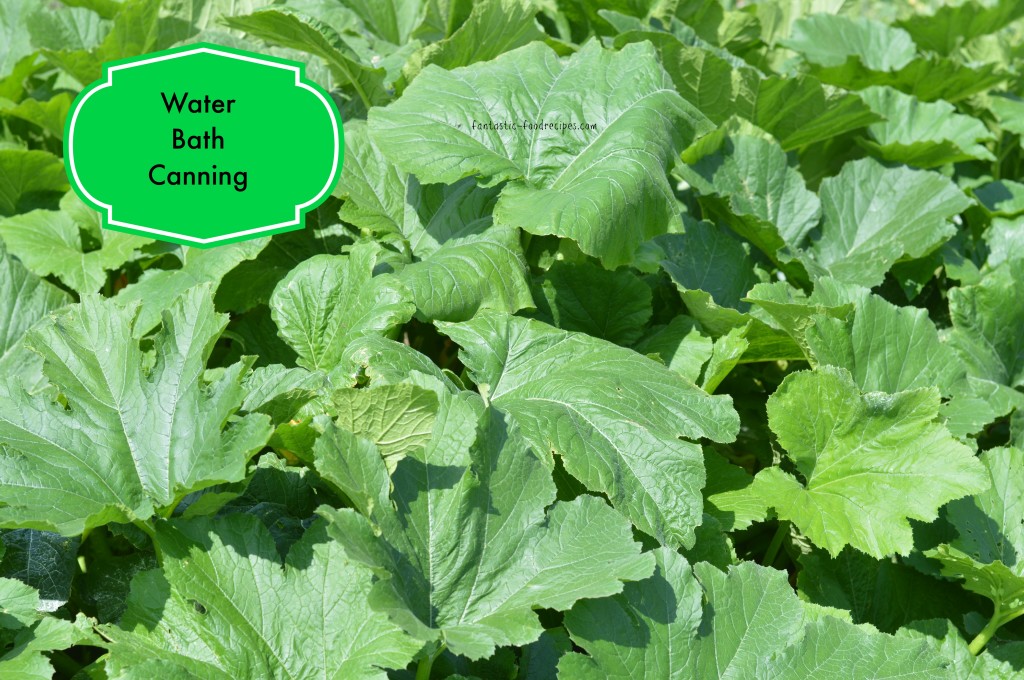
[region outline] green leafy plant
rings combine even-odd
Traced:
[[[0,678],[699,678],[1024,678],[1024,53],[1024,3],[1008,0],[937,2],[462,0],[62,0],[5,0],[0,6]],[[330,199],[307,217],[306,230],[202,250],[107,231],[69,189],[60,153],[68,106],[107,62],[201,40],[301,61],[334,99],[345,123],[345,170]]]

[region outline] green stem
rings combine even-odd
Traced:
[[[993,616],[987,624],[982,630],[969,644],[969,650],[974,656],[978,656],[1003,622],[1000,616],[1000,608],[997,603]]]
[[[154,550],[158,566],[163,566],[163,559],[162,552],[157,541],[155,530],[149,521],[140,520],[136,520],[133,524],[149,536]]]
[[[777,529],[770,542],[765,554],[763,561],[763,565],[769,567],[773,565],[778,555],[780,549],[784,540],[789,534],[789,525],[788,521],[780,521]]]
[[[415,679],[418,680],[429,680],[433,662],[441,655],[445,648],[445,644],[442,644],[435,652],[421,659],[418,664]]]
[[[1024,607],[1020,607],[1013,609],[1004,613],[999,605],[996,605],[992,618],[977,636],[970,642],[969,647],[970,652],[977,657],[981,652],[999,628],[1024,614]]]

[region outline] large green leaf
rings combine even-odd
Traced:
[[[579,602],[566,617],[566,626],[574,642],[590,655],[573,652],[561,657],[558,676],[570,680],[596,677],[650,679],[815,678],[827,680],[838,677],[855,679],[904,678],[926,679],[940,677],[945,664],[922,640],[894,637],[823,614],[814,614],[799,601],[786,581],[784,573],[746,562],[724,573],[704,562],[691,567],[681,555],[665,549],[658,549],[656,574],[643,582],[627,584],[622,596]]]
[[[404,668],[421,646],[367,605],[372,574],[348,560],[339,544],[326,538],[322,524],[313,527],[292,547],[282,568],[272,536],[255,517],[237,514],[218,520],[179,521],[157,525],[157,541],[164,553],[163,569],[145,572],[134,579],[127,611],[118,625],[102,627],[110,652],[105,665],[110,677],[124,680],[156,677],[230,679],[258,677],[272,679],[327,678],[386,679],[384,668]]]
[[[122,289],[114,299],[119,304],[127,308],[138,306],[139,310],[135,325],[137,332],[141,334],[148,332],[159,323],[162,314],[183,292],[200,285],[209,285],[212,291],[216,291],[223,278],[240,263],[257,257],[266,246],[269,239],[264,238],[229,244],[207,249],[182,246],[178,255],[182,266],[172,269],[148,269],[137,282]]]
[[[0,145],[0,175],[3,179],[0,183],[0,218],[22,212],[32,206],[32,203],[42,197],[49,197],[58,192],[65,192],[68,188],[68,182],[62,161],[54,155],[44,151],[4,148]]]
[[[71,302],[71,296],[27,270],[19,261],[10,256],[0,243],[0,366],[9,354],[13,352],[28,329],[47,314]]]
[[[941,99],[956,101],[989,88],[1007,78],[1007,72],[994,62],[975,67],[963,64],[950,58],[936,55],[919,56],[914,41],[905,30],[867,18],[828,14],[814,14],[795,21],[789,38],[781,43],[802,54],[812,74],[825,82],[851,89],[861,89],[875,85],[888,85],[926,101]]]
[[[0,102],[0,114],[9,118],[17,118],[32,123],[36,125],[59,140],[63,139],[65,127],[65,121],[74,98],[68,93],[61,93],[44,102],[34,99],[27,99],[16,105],[10,105]]]
[[[878,284],[892,265],[902,258],[917,258],[932,252],[956,232],[951,219],[970,205],[970,200],[948,179],[936,173],[900,167],[888,168],[870,158],[846,163],[837,176],[823,181],[820,190],[823,218],[820,235],[800,258],[811,273],[818,276],[827,274],[842,281],[871,287]]]
[[[408,300],[408,294],[392,275],[372,276],[380,250],[372,244],[363,244],[354,248],[349,255],[319,255],[304,261],[292,270],[277,286],[270,301],[272,315],[282,338],[298,353],[298,364],[311,370],[330,370],[338,364],[349,342],[364,335],[384,334],[409,320],[413,312],[413,306]]]
[[[967,447],[956,441],[938,420],[939,391],[931,387],[894,393],[861,392],[848,371],[828,366],[789,375],[767,402],[769,424],[804,481],[776,467],[764,469],[755,478],[756,489],[783,519],[790,520],[813,542],[835,556],[846,544],[880,559],[895,552],[906,556],[914,545],[908,518],[931,522],[944,503],[988,488],[984,468]]]
[[[375,444],[383,457],[388,461],[390,470],[405,455],[423,446],[429,441],[438,410],[438,399],[433,391],[405,383],[375,386],[369,389],[345,389],[336,391],[331,398],[338,426]]]
[[[447,242],[484,234],[493,224],[492,212],[500,189],[479,187],[471,177],[451,184],[423,184],[413,175],[400,171],[388,161],[370,136],[368,128],[363,121],[354,121],[346,127],[346,170],[336,191],[345,200],[340,213],[342,219],[385,238],[399,237],[403,240],[402,249],[411,254],[414,260],[431,256]]]
[[[214,484],[242,479],[247,459],[264,444],[270,433],[268,418],[258,414],[227,422],[242,401],[241,380],[248,365],[236,363],[211,383],[203,379],[206,360],[227,319],[214,313],[209,288],[202,285],[187,292],[163,313],[163,325],[153,338],[154,354],[148,358],[131,332],[137,307],[123,308],[91,296],[29,333],[28,343],[43,356],[45,374],[67,404],[55,403],[46,394],[30,395],[17,385],[0,384],[0,489],[4,489],[0,521],[5,526],[53,530],[69,536],[112,521],[129,522],[149,519],[156,511],[172,509],[186,494]]]
[[[950,504],[946,514],[959,534],[958,538],[925,553],[941,562],[943,575],[964,579],[964,588],[990,599],[994,603],[996,625],[1001,625],[1024,613],[1024,451],[1016,448],[1000,448],[982,452],[981,457],[991,481],[989,489],[969,499],[962,499]]]
[[[835,15],[817,14],[794,21],[790,37],[783,43],[788,47],[802,54],[810,62],[827,68],[861,68],[874,71],[887,72],[898,70],[912,61],[916,55],[916,45],[908,33],[875,20]]]
[[[473,3],[472,11],[465,21],[452,35],[429,45],[411,59],[405,70],[405,74],[409,79],[431,63],[447,70],[493,59],[504,53],[538,40],[543,40],[545,36],[535,18],[539,10],[533,0],[480,0]]]
[[[701,204],[709,214],[754,244],[775,261],[779,260],[779,250],[787,246],[797,247],[818,223],[821,215],[821,205],[817,196],[808,190],[799,172],[790,165],[782,148],[773,140],[751,135],[716,136],[715,142],[703,141],[683,154],[684,165],[678,171],[701,195]]]
[[[33,49],[27,27],[29,19],[32,15],[38,13],[39,4],[31,0],[13,0],[4,4],[0,9],[0,78],[7,76],[21,59],[32,53]]]
[[[883,117],[884,121],[871,124],[868,128],[870,140],[867,144],[868,148],[884,160],[928,168],[972,159],[993,161],[996,157],[981,143],[994,141],[994,136],[980,120],[966,115],[956,114],[953,105],[943,101],[924,103],[889,87],[870,87],[861,92],[860,96],[872,110]]]
[[[661,266],[684,295],[686,291],[703,291],[710,294],[715,303],[721,306],[746,311],[748,307],[743,300],[748,291],[760,281],[754,270],[754,260],[750,253],[750,247],[723,227],[703,221],[688,222],[684,234],[666,234],[654,240]]]
[[[324,60],[336,80],[341,84],[350,86],[367,108],[384,103],[389,97],[384,85],[385,69],[369,66],[360,62],[356,54],[346,46],[339,35],[328,25],[289,9],[269,7],[244,16],[231,16],[223,19],[228,26],[273,43],[315,55]]]
[[[1024,260],[1015,259],[1004,263],[988,273],[975,285],[954,288],[949,291],[950,311],[953,327],[949,342],[956,349],[971,376],[1014,387],[1024,386],[1024,298],[1019,294],[1024,283]]]
[[[962,3],[938,6],[933,14],[915,14],[896,23],[898,27],[908,32],[920,49],[934,51],[945,55],[978,37],[993,33],[1024,15],[1024,6],[1014,0],[995,0],[995,2],[980,2],[976,0],[971,0]]]
[[[549,470],[496,410],[484,407],[478,396],[464,392],[454,395],[439,388],[441,407],[430,444],[400,461],[390,481],[377,446],[329,423],[316,445],[317,467],[323,477],[345,493],[357,510],[319,510],[332,521],[328,531],[343,544],[350,558],[371,565],[380,579],[369,599],[375,608],[385,611],[408,632],[425,641],[443,640],[453,652],[475,659],[491,655],[496,646],[534,642],[542,630],[533,608],[567,609],[580,598],[609,596],[621,591],[623,581],[649,577],[654,562],[633,541],[629,525],[602,500],[584,495],[571,502],[555,502],[555,489]]]
[[[519,230],[508,228],[492,227],[480,235],[450,239],[429,255],[402,268],[398,276],[408,289],[419,313],[428,320],[460,321],[468,319],[481,310],[495,310],[513,313],[534,305],[527,278],[527,264],[521,248]]]
[[[103,63],[136,56],[150,52],[158,45],[160,37],[160,12],[162,0],[126,0],[119,5],[110,30],[99,44],[93,47],[93,41],[77,41],[71,44],[58,43],[51,48],[45,48],[41,50],[48,60],[84,85],[101,78]]]
[[[499,189],[477,187],[472,177],[451,185],[423,185],[414,176],[399,171],[388,163],[369,136],[366,125],[358,121],[346,127],[346,171],[337,191],[346,199],[341,211],[342,219],[378,234],[383,239],[400,239],[400,247],[412,261],[399,272],[420,314],[428,320],[464,321],[483,308],[514,312],[532,305],[518,230],[493,224],[492,213]]]
[[[615,38],[616,47],[649,40],[656,46],[664,66],[680,94],[714,123],[720,125],[733,116],[744,118],[774,136],[787,151],[860,128],[879,119],[856,95],[830,90],[815,78],[801,75],[791,78],[765,74],[728,54],[721,54],[705,47],[686,44],[676,35],[646,29],[626,31]]]
[[[855,303],[852,320],[835,317],[816,317],[806,332],[806,340],[814,359],[820,364],[836,366],[848,369],[859,388],[867,393],[877,391],[891,393],[934,386],[945,396],[949,396],[967,376],[951,347],[940,341],[939,332],[925,310],[914,307],[899,307],[859,286],[842,286],[823,278],[818,284],[833,289],[824,294],[836,308],[848,300]]]
[[[620,52],[609,52],[593,41],[571,57],[561,61],[552,49],[538,42],[486,62],[450,71],[427,67],[396,103],[370,112],[369,124],[376,143],[399,169],[415,174],[422,181],[451,183],[465,177],[478,176],[493,184],[510,179],[494,209],[497,221],[537,234],[554,234],[576,240],[584,252],[600,258],[609,268],[630,262],[639,243],[662,232],[679,220],[675,201],[665,173],[675,140],[686,141],[709,128],[707,120],[679,97],[648,45],[630,45]],[[591,94],[579,99],[580,89]],[[522,130],[523,123],[536,126]]]
[[[107,271],[117,269],[131,259],[136,250],[153,240],[107,229],[97,232],[99,242],[96,247],[90,248],[83,244],[82,236],[83,226],[67,211],[36,210],[0,220],[0,237],[5,241],[10,252],[20,258],[30,270],[41,276],[55,275],[70,288],[80,293],[96,293],[107,282]]]
[[[702,521],[700,490],[705,480],[700,446],[680,439],[706,437],[719,441],[732,441],[739,425],[730,397],[713,397],[664,366],[629,350],[583,334],[558,330],[543,323],[499,314],[483,314],[464,324],[441,324],[440,329],[462,347],[460,356],[483,395],[498,408],[509,413],[537,452],[559,454],[567,470],[590,489],[607,494],[611,502],[643,530],[661,540],[678,545],[692,545],[694,528]]]
[[[342,0],[342,4],[352,9],[364,22],[369,30],[392,44],[401,45],[406,43],[423,19],[426,3],[422,0]]]
[[[984,426],[1016,407],[1021,401],[1016,392],[989,380],[968,375],[964,363],[950,345],[940,339],[940,334],[925,310],[894,305],[863,287],[842,283],[830,278],[817,279],[812,296],[804,296],[786,283],[760,284],[751,291],[749,299],[790,333],[814,365],[829,365],[848,369],[861,390],[891,392],[935,386],[943,396],[953,398],[942,406],[951,433],[963,438],[980,431]]]

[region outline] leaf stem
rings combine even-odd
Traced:
[[[987,624],[969,644],[969,650],[973,656],[979,655],[996,631],[1002,624],[1000,606],[996,603],[993,615]]]
[[[999,628],[1024,614],[1024,607],[1019,607],[1003,613],[999,604],[996,604],[993,615],[987,624],[969,644],[969,651],[975,656],[979,655]]]
[[[162,552],[158,544],[155,531],[149,521],[141,520],[137,520],[132,523],[149,536],[153,547],[158,566],[163,567],[163,559]]]
[[[784,539],[789,535],[789,521],[780,521],[778,527],[769,544],[764,556],[763,565],[770,567],[775,561],[777,557]]]
[[[415,680],[429,680],[431,673],[433,662],[438,658],[447,646],[443,643],[436,651],[420,660],[417,666]]]

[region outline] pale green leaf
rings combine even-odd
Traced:
[[[858,93],[873,111],[884,117],[884,121],[871,124],[868,128],[870,141],[866,143],[870,150],[884,160],[927,168],[968,160],[996,160],[992,154],[982,143],[994,141],[994,136],[979,119],[956,113],[953,105],[943,101],[925,103],[889,87],[870,87]]]
[[[16,105],[4,106],[0,101],[0,114],[33,123],[59,140],[63,139],[65,127],[65,120],[73,100],[72,96],[67,92],[57,94],[48,100],[26,99]]]
[[[788,164],[786,155],[778,144],[772,140],[750,135],[716,137],[717,144],[700,143],[682,156],[687,165],[679,168],[679,172],[702,196],[702,204],[710,215],[753,243],[772,259],[778,261],[778,251],[785,246],[798,246],[820,220],[821,206],[817,197],[807,189],[799,172]]]
[[[954,288],[949,291],[950,311],[953,327],[949,340],[965,364],[969,375],[1013,387],[1024,386],[1024,297],[1020,293],[1024,280],[1024,260],[1010,260],[986,273],[981,281],[975,285]]]
[[[493,310],[511,313],[534,306],[527,279],[527,264],[521,248],[519,231],[515,229],[492,227],[479,235],[451,239],[441,244],[439,248],[421,259],[403,267],[397,277],[405,284],[420,315],[429,320],[458,321],[469,319],[481,310]]]
[[[869,18],[827,14],[816,14],[801,18],[794,22],[790,36],[782,44],[801,53],[808,64],[810,72],[824,82],[850,89],[860,89],[876,85],[888,85],[926,101],[941,99],[956,101],[989,88],[1007,78],[1007,72],[998,64],[967,65],[951,58],[933,54],[918,56],[916,45],[905,30]]]
[[[375,386],[369,389],[345,389],[336,391],[331,398],[334,408],[331,413],[336,416],[336,422],[339,427],[374,443],[391,468],[404,456],[426,444],[432,432],[438,408],[438,399],[433,391],[408,384],[400,384]]]
[[[406,43],[423,19],[426,3],[421,0],[342,0],[342,4],[352,9],[364,22],[367,28],[377,35],[391,43],[398,45]]]
[[[734,115],[743,118],[774,136],[786,151],[863,127],[879,118],[854,95],[830,90],[813,77],[800,75],[792,78],[764,74],[729,54],[722,54],[706,47],[686,44],[675,35],[645,29],[631,30],[616,36],[615,46],[650,40],[658,50],[663,64],[680,94],[714,123],[720,125]]]
[[[0,365],[16,350],[23,336],[30,327],[49,313],[71,302],[71,296],[53,285],[41,279],[29,271],[17,260],[10,256],[0,243]]]
[[[897,70],[909,64],[916,55],[916,45],[906,31],[888,26],[881,22],[865,18],[856,18],[837,15],[817,14],[794,21],[790,37],[782,43],[800,53],[810,62],[825,67],[842,67],[855,60],[860,62],[863,68],[874,71],[889,72]]]
[[[707,474],[708,482],[703,491],[705,500],[705,512],[711,514],[722,526],[725,530],[741,530],[758,521],[763,521],[768,515],[768,507],[763,499],[755,490],[753,477],[744,469],[731,463],[723,457],[709,448],[704,449],[704,463]]]
[[[36,210],[0,220],[0,237],[5,241],[10,252],[20,258],[30,270],[41,276],[54,274],[66,285],[79,293],[94,293],[99,291],[107,281],[107,272],[118,268],[133,257],[134,253],[153,239],[103,229],[98,235],[101,242],[91,249],[82,242],[82,225],[67,211]]]
[[[946,502],[987,489],[989,482],[983,466],[964,445],[956,441],[938,420],[939,391],[931,387],[894,393],[862,392],[846,369],[825,367],[789,375],[767,402],[769,424],[804,481],[774,466],[761,471],[755,479],[756,489],[783,519],[790,520],[813,542],[835,556],[847,544],[879,559],[893,553],[908,554],[914,544],[909,519],[932,521]]]
[[[0,442],[0,486],[3,490],[0,523],[5,526],[53,530],[69,536],[112,521],[128,522],[149,519],[158,509],[173,508],[186,494],[217,483],[237,481],[244,477],[246,460],[264,444],[270,432],[267,416],[253,415],[227,423],[243,399],[240,383],[248,365],[235,363],[210,384],[203,379],[206,360],[227,320],[214,312],[208,286],[186,291],[163,315],[163,323],[153,340],[155,356],[148,361],[130,329],[138,307],[123,308],[91,296],[29,332],[28,343],[43,356],[45,375],[68,404],[54,403],[46,394],[30,395],[16,385],[0,385]]]
[[[30,19],[33,15],[38,13],[39,4],[34,0],[13,0],[0,6],[0,78],[4,77],[12,71],[20,60],[33,52],[33,48],[27,28]],[[1,209],[0,214],[6,214]]]
[[[943,677],[944,664],[924,641],[886,635],[810,609],[795,597],[783,573],[748,562],[721,571],[704,562],[692,568],[683,557],[662,548],[655,552],[658,567],[653,578],[627,585],[622,595],[578,603],[566,617],[566,626],[574,642],[590,654],[568,653],[559,662],[559,677],[569,680],[599,677],[630,679],[666,679],[815,678],[826,680],[839,677],[863,680],[886,678],[913,678],[921,680]]]
[[[951,220],[972,203],[951,181],[939,174],[902,167],[888,168],[870,158],[846,163],[837,176],[823,181],[820,189],[823,217],[820,235],[800,258],[814,276],[828,274],[842,281],[871,287],[878,284],[892,265],[902,258],[918,258],[932,252],[956,232]]]
[[[388,95],[384,85],[385,71],[381,68],[375,68],[362,63],[336,32],[329,26],[285,7],[279,8],[269,7],[248,15],[227,17],[223,20],[228,26],[272,43],[309,53],[322,58],[329,68],[334,78],[341,84],[351,86],[367,108],[386,102]]]
[[[474,2],[472,12],[455,32],[442,40],[429,45],[411,59],[403,74],[410,80],[429,64],[434,64],[447,70],[493,59],[504,53],[546,38],[535,18],[539,9],[532,0],[480,0]]]
[[[971,0],[956,4],[938,4],[933,14],[919,13],[897,22],[898,27],[908,32],[920,49],[934,51],[945,55],[976,38],[995,32],[1024,15],[1024,6],[1013,0],[984,1]]]

